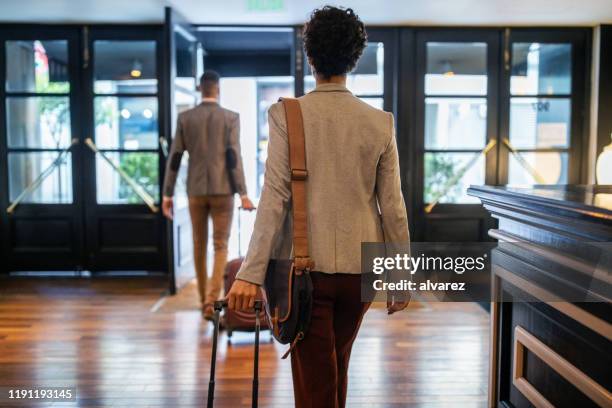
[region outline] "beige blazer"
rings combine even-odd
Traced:
[[[407,216],[401,189],[400,174],[393,115],[370,106],[355,96],[343,86],[335,84],[324,84],[299,99],[304,122],[308,176],[307,199],[310,255],[315,264],[314,270],[327,273],[361,273],[361,242],[388,242],[407,243],[409,239]],[[284,109],[281,103],[276,103],[269,110],[270,135],[263,190],[259,204],[253,233],[246,257],[236,278],[258,284],[263,283],[269,258],[289,258],[291,254],[291,197],[287,131]]]
[[[184,150],[189,152],[187,183],[187,195],[192,196],[227,195],[232,193],[226,162],[226,150],[230,145],[236,153],[237,159],[236,167],[232,169],[233,178],[237,192],[242,195],[247,193],[241,155],[239,138],[240,130],[239,114],[223,108],[217,103],[204,101],[199,105],[180,114],[178,118],[176,133],[173,140],[167,163],[164,184],[164,196],[173,196],[177,175]]]

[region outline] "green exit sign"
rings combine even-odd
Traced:
[[[284,9],[284,0],[247,0],[247,10],[252,11],[259,12],[280,11]]]

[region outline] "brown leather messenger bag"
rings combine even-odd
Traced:
[[[278,342],[292,345],[283,357],[285,359],[298,342],[303,339],[306,334],[310,319],[312,304],[312,284],[310,273],[314,265],[309,256],[307,208],[307,188],[308,173],[306,163],[305,139],[302,114],[298,100],[293,98],[281,98],[285,110],[289,149],[289,160],[291,175],[291,183],[293,226],[293,259],[285,260],[271,259],[268,265],[264,285],[266,296],[266,310],[273,334]]]

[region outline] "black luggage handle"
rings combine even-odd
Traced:
[[[223,308],[227,307],[227,301],[223,300],[214,302],[214,326],[212,351],[210,375],[208,391],[207,408],[213,408],[215,384],[216,356],[220,320],[220,313]],[[252,400],[252,407],[257,408],[258,404],[258,374],[259,352],[260,315],[260,312],[263,308],[263,300],[256,300],[254,304],[255,316],[255,334],[254,357],[254,370],[253,377]]]

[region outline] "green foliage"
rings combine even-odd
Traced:
[[[66,126],[70,126],[70,109],[69,104],[64,97],[40,97],[38,105],[40,120],[45,123],[53,138],[56,148],[61,148],[61,136]],[[46,93],[61,93],[66,92],[66,84],[59,82],[53,82],[40,86],[37,85],[37,92]]]
[[[94,120],[95,128],[104,124],[108,126],[109,130],[113,128],[113,126],[118,126],[118,122],[117,124],[119,114],[118,110],[117,101],[114,97],[108,97],[96,97],[94,100]]]
[[[432,202],[435,196],[440,193],[443,188],[447,183],[459,169],[460,165],[459,161],[454,159],[451,155],[445,154],[427,153],[425,156],[425,172],[424,195],[424,201],[428,203]],[[451,188],[445,196],[443,196],[445,202],[455,202],[461,195],[461,190],[459,185],[454,186],[456,187]]]
[[[120,167],[152,196],[157,200],[158,198],[158,162],[156,154],[146,153],[124,153],[121,157]],[[142,203],[141,199],[131,187],[122,178],[120,189],[119,196],[124,199],[129,203]]]

